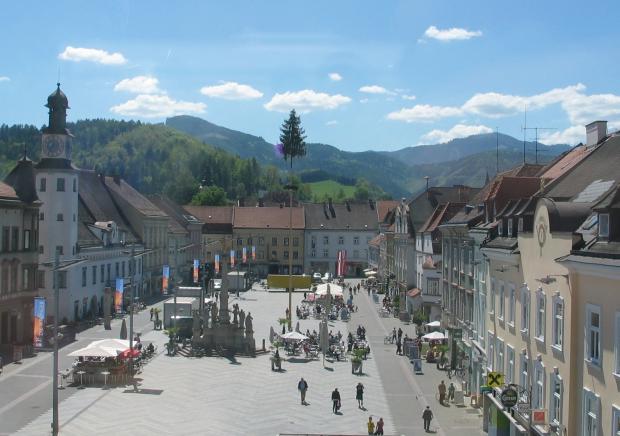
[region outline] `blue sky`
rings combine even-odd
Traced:
[[[118,118],[160,122],[170,115],[188,113],[234,129],[258,135],[273,143],[277,140],[279,126],[292,106],[300,110],[309,141],[328,143],[346,150],[391,150],[423,143],[445,142],[453,137],[496,130],[521,138],[524,107],[528,106],[528,126],[555,127],[540,134],[550,143],[583,141],[585,134],[584,123],[606,118],[614,129],[620,128],[620,64],[617,60],[620,2],[534,1],[408,1],[216,2],[122,1],[86,2],[57,0],[53,2],[15,2],[3,4],[0,32],[0,123],[31,123],[42,126],[47,120],[44,99],[54,89],[58,76],[71,103],[70,120],[89,118]]]

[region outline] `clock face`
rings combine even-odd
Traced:
[[[65,152],[65,147],[64,140],[60,136],[54,135],[46,135],[44,138],[44,152],[45,156],[52,158],[61,156]]]

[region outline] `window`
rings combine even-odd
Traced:
[[[115,262],[115,277],[119,277],[119,262]]]
[[[64,192],[65,190],[65,179],[63,178],[57,178],[57,191],[60,192]]]
[[[299,245],[299,238],[297,237],[293,237],[293,245],[294,247],[298,247]]]
[[[74,178],[73,181],[72,186],[73,184],[73,192],[77,192],[77,179]]]
[[[496,348],[497,364],[494,370],[504,373],[504,343],[502,339],[498,338],[497,337]]]
[[[44,252],[44,247],[45,246],[41,245],[39,247],[39,254],[43,254]]]
[[[517,223],[518,230],[517,228],[518,233],[519,233],[523,232],[524,222],[523,218],[521,217],[519,218],[518,219],[518,225]]]
[[[338,239],[338,245],[344,245],[344,238],[343,236],[339,236]]]
[[[289,246],[289,238],[287,237],[286,236],[283,240],[283,245],[285,246]]]
[[[489,331],[488,333],[487,352],[487,366],[489,371],[493,371],[494,369],[494,364],[495,356],[494,352],[495,344],[495,337],[493,333]]]
[[[39,219],[40,221],[44,221],[44,214],[42,211],[39,215]]]
[[[42,192],[46,192],[46,178],[41,178],[40,180],[39,191]]]
[[[359,245],[359,236],[358,238],[357,236],[353,238],[353,244],[355,245]]]
[[[243,241],[242,238],[237,238],[237,246],[239,246],[243,245]]]
[[[272,237],[272,246],[275,247],[277,246],[277,239],[276,237]]]
[[[57,221],[64,221],[64,217],[62,213],[58,213],[60,214],[57,214]]]
[[[538,289],[536,297],[536,310],[535,329],[535,333],[536,339],[544,342],[545,338],[545,312],[546,300],[544,292],[540,289]]]
[[[359,258],[359,250],[353,250],[353,258],[355,259]]]
[[[19,227],[12,227],[11,251],[18,251],[19,249]]]
[[[111,265],[112,264],[108,263],[106,268],[107,272],[107,281],[109,282],[111,279]]]
[[[257,253],[257,257],[259,260],[263,260],[264,258],[264,251],[262,250],[258,250]]]
[[[329,238],[328,236],[324,236],[323,239],[323,245],[328,245],[329,243]]]
[[[85,287],[87,283],[87,267],[82,267],[81,271],[82,273],[82,287]]]
[[[600,307],[590,304],[586,304],[586,360],[595,365],[600,366],[600,339],[601,334],[600,327]]]
[[[122,261],[121,268],[121,276],[124,277],[126,276],[126,262],[124,261]]]
[[[293,259],[298,259],[299,255],[298,251],[293,251]]]
[[[277,257],[277,252],[274,250],[272,250],[271,253],[271,257],[274,259],[278,258]]]
[[[498,235],[499,237],[503,236],[503,222],[500,220],[497,227]]]
[[[100,282],[103,283],[105,279],[105,265],[101,264],[103,265],[100,265]]]
[[[10,227],[6,226],[4,226],[2,230],[2,251],[7,252],[9,251],[10,247]]]
[[[39,270],[37,270],[36,273],[36,286],[39,288],[45,288],[45,271]]]
[[[508,218],[508,223],[507,227],[508,233],[508,237],[512,237],[513,235],[513,220],[511,217],[509,220]]]
[[[620,407],[618,407],[614,405],[613,407],[612,405],[612,436],[620,436]]]
[[[438,296],[439,294],[439,280],[437,279],[429,279],[431,278],[427,279],[427,286],[425,292],[427,295],[431,295]]]
[[[521,330],[522,334],[529,334],[530,316],[530,301],[529,290],[526,285],[521,290]]]
[[[545,395],[545,369],[543,364],[539,360],[535,366],[534,376],[533,395],[533,400],[532,404],[534,408],[544,408],[545,402],[544,393]]]
[[[558,426],[562,423],[562,407],[563,385],[563,381],[561,377],[557,374],[553,374],[551,377],[550,392],[551,395],[549,405],[549,416],[550,422]]]
[[[259,246],[263,246],[264,244],[264,237],[259,237],[258,240],[258,244]]]
[[[63,289],[67,287],[66,285],[67,283],[67,271],[59,271],[57,272],[58,280],[58,286]],[[53,286],[55,286],[56,285],[54,280],[56,275],[52,273],[53,279]]]
[[[329,251],[326,249],[324,249],[323,252],[323,257],[327,258],[328,256],[329,258]]]
[[[92,284],[94,285],[96,284],[97,270],[97,266],[92,266]]]
[[[284,259],[288,259],[289,257],[289,252],[290,251],[286,250],[282,253],[284,253]]]
[[[311,257],[316,257],[316,249],[312,249],[311,252]]]
[[[59,255],[64,255],[64,253],[63,246],[61,245],[57,246],[56,247],[56,253],[57,251]]]
[[[29,268],[23,266],[22,271],[22,290],[26,290],[30,289],[30,272]]]
[[[598,436],[600,412],[600,397],[587,389],[583,389],[583,406],[582,421],[583,425],[582,432],[582,436]]]
[[[515,353],[514,348],[507,344],[506,348],[507,368],[505,378],[506,383],[513,383],[514,381],[515,358]]]
[[[599,232],[599,236],[608,238],[609,236],[609,214],[605,213],[606,214],[598,214]]]
[[[516,292],[514,285],[510,284],[509,299],[509,304],[508,323],[514,327],[515,320]]]
[[[563,342],[563,327],[564,319],[563,315],[564,311],[564,302],[563,298],[556,294],[553,298],[553,302],[552,315],[553,319],[552,332],[552,346],[558,348],[556,349],[562,350]]]
[[[521,356],[521,367],[520,378],[519,383],[521,388],[523,388],[523,392],[521,400],[524,402],[530,402],[527,399],[527,393],[529,390],[529,373],[528,375],[529,367],[529,363],[527,354],[522,353]]]
[[[505,287],[503,282],[500,282],[499,291],[499,313],[498,318],[502,320],[503,322],[505,315]]]
[[[24,230],[23,243],[23,249],[26,250],[30,250],[30,237],[31,233],[30,230]]]
[[[495,281],[493,278],[491,281],[491,287],[489,296],[490,300],[489,309],[489,313],[491,317],[491,319],[493,319],[495,314]]]
[[[615,364],[614,373],[620,376],[620,312],[616,312],[615,317],[615,340],[614,344],[615,352]]]

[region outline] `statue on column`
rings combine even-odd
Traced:
[[[245,313],[243,309],[241,309],[239,313],[239,328],[243,328],[245,324]]]
[[[239,307],[237,303],[233,304],[233,313],[234,317],[233,320],[233,324],[237,325],[238,323],[238,321]]]
[[[248,312],[248,313],[245,319],[245,323],[246,333],[247,335],[251,335],[253,332],[253,327],[252,323],[253,317],[251,316],[251,312]]]

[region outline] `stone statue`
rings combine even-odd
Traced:
[[[234,314],[233,323],[236,324],[238,323],[238,321],[239,308],[238,304],[233,304],[233,316]]]
[[[253,328],[252,321],[253,319],[250,312],[249,311],[245,319],[246,334],[248,334],[248,335],[253,333]]]
[[[228,305],[228,297],[229,295],[227,290],[221,290],[220,293],[220,301],[219,320],[220,324],[229,324],[230,320]]]
[[[245,319],[245,313],[242,308],[239,313],[239,327],[242,328],[244,327]]]
[[[217,318],[217,304],[215,303],[213,303],[211,307],[211,313],[212,325],[214,328]]]

